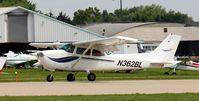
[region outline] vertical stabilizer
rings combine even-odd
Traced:
[[[170,35],[167,36],[165,40],[164,38],[164,41],[161,43],[160,44],[155,50],[150,53],[150,54],[152,57],[153,61],[157,61],[161,62],[166,61],[173,61],[174,59],[175,54],[181,38],[181,36],[175,35],[170,34]]]
[[[6,57],[0,57],[0,71],[2,71],[4,66],[6,62]]]

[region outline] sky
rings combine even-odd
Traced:
[[[97,7],[101,12],[106,9],[107,10],[112,13],[115,9],[119,9],[120,7],[120,0],[28,0],[31,1],[37,5],[37,10],[40,10],[45,13],[49,13],[50,11],[50,10],[56,15],[58,15],[59,12],[62,11],[68,15],[72,18],[73,17],[73,13],[79,9],[85,9],[89,7]],[[166,10],[170,10],[171,9],[175,11],[179,11],[183,13],[185,13],[192,17],[193,17],[194,21],[199,21],[199,0],[122,0],[123,2],[123,8],[130,8],[136,6],[144,5],[148,5],[155,4],[163,6]]]

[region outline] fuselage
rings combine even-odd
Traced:
[[[137,59],[136,57],[132,57],[132,55],[128,54],[107,55],[101,56],[96,56],[84,55],[81,59],[79,58],[81,55],[70,53],[67,52],[63,50],[53,50],[49,51],[43,51],[41,52],[45,55],[37,57],[47,70],[53,71],[57,69],[59,70],[76,71],[99,71],[104,70],[102,71],[109,70],[129,70],[145,68],[150,67],[150,62],[149,60]],[[77,63],[77,64],[74,63],[78,62]],[[78,60],[79,59],[81,60]]]
[[[97,40],[89,42],[83,42],[71,44],[67,44],[59,48],[59,50],[50,50],[38,52],[37,55],[40,62],[44,67],[45,68],[51,71],[53,71],[57,69],[61,70],[76,71],[95,71],[116,70],[131,70],[135,69],[153,67],[151,66],[157,65],[161,66],[168,65],[173,65],[177,63],[175,62],[174,61],[174,56],[178,45],[180,40],[180,36],[174,35],[168,35],[160,45],[153,51],[149,53],[124,54],[117,54],[107,55],[103,53],[105,52],[109,52],[110,50],[114,50],[115,42],[117,43],[118,40],[113,41],[113,39],[109,39],[107,42],[108,39],[104,39],[105,42],[102,42],[102,40]],[[122,39],[118,41],[121,42],[125,40],[126,39]]]
[[[6,65],[11,66],[22,64],[32,60],[36,60],[36,57],[34,56],[23,54],[15,54],[17,55],[9,56],[8,56],[6,61]]]

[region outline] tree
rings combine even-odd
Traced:
[[[36,9],[36,4],[33,3],[27,0],[0,0],[0,7],[4,7],[17,6],[21,6],[28,9],[35,11]]]
[[[102,15],[102,22],[119,22],[119,19],[112,13],[108,13],[108,11],[107,10],[103,10]]]
[[[58,16],[55,18],[57,19],[64,22],[71,24],[73,24],[73,23],[70,18],[70,17],[66,15],[66,13],[63,14],[63,12],[60,12]]]
[[[194,20],[186,14],[181,13],[170,10],[171,11],[166,11],[162,6],[153,4],[152,5],[140,6],[122,10],[120,9],[116,9],[113,13],[109,13],[107,10],[103,10],[101,14],[99,10],[99,9],[91,7],[88,8],[84,10],[79,10],[76,12],[74,14],[73,22],[76,24],[86,24],[90,23],[107,22],[113,22],[111,23],[118,22],[171,22],[184,23],[191,22]]]
[[[73,22],[76,24],[86,24],[87,22],[87,18],[88,20],[87,13],[86,15],[85,11],[81,10],[79,10],[74,13]]]
[[[164,17],[164,19],[163,17],[164,21],[171,22],[186,23],[191,22],[194,20],[186,14],[183,14],[179,12],[177,12],[170,10]]]
[[[97,22],[101,22],[102,21],[102,17],[100,12],[99,9],[95,8],[97,7],[92,8],[94,7],[90,7],[84,10],[79,10],[74,13],[73,22],[76,24],[84,24]]]
[[[108,11],[107,10],[103,10],[102,15],[102,21],[104,22],[108,22]]]

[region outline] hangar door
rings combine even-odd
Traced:
[[[27,42],[28,40],[27,25],[27,15],[8,15],[8,35],[7,39],[8,37],[8,42]]]

